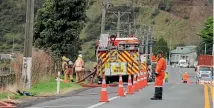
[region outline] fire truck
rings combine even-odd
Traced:
[[[119,75],[122,75],[124,83],[128,81],[128,75],[132,75],[136,74],[136,75],[140,72],[144,72],[146,75],[147,70],[146,59],[145,55],[143,54],[141,42],[138,38],[134,37],[134,35],[130,35],[130,37],[122,38],[117,37],[116,35],[102,34],[97,45],[96,49],[97,65],[97,73],[100,83],[102,80],[102,75],[106,75],[106,83],[118,82],[119,80]]]

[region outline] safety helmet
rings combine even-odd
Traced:
[[[164,54],[162,50],[158,50],[156,54]]]
[[[80,54],[77,56],[82,58],[82,54]]]
[[[64,55],[62,58],[63,62],[64,61],[67,59]]]

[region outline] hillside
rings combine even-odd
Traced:
[[[179,45],[177,44],[196,45],[200,41],[200,37],[198,35],[203,27],[204,22],[207,18],[207,17],[212,15],[212,1],[210,0],[172,0],[174,1],[165,0],[165,3],[160,0],[145,0],[143,1],[138,1],[145,6],[146,7],[142,7],[138,10],[140,14],[136,17],[137,24],[145,24],[152,25],[153,27],[154,36],[156,37],[163,36],[168,42],[169,44],[169,40],[170,36],[172,40],[172,46]],[[85,44],[83,45],[84,49],[88,49],[93,48],[95,38],[99,38],[100,32],[100,23],[101,13],[100,0],[91,0],[93,3],[87,12],[87,14],[90,20],[87,25],[82,35],[81,35],[84,40],[85,38]],[[94,53],[94,51],[85,50],[85,52],[84,53],[90,56],[89,54]],[[113,0],[112,4],[118,4],[116,0]],[[167,1],[169,5],[165,8],[161,7],[167,4]],[[122,0],[123,2],[118,3],[119,4],[127,2],[125,1],[127,0]],[[148,1],[150,2],[145,2]]]
[[[171,36],[172,42],[173,47],[178,44],[197,44],[200,39],[198,35],[203,26],[204,21],[207,17],[212,15],[212,0],[138,0],[138,3],[141,3],[144,7],[139,8],[139,13],[136,17],[137,24],[145,24],[152,25],[155,38],[156,37],[163,36],[169,43],[169,39]],[[14,41],[15,49],[23,49],[24,30],[25,16],[25,5],[24,0],[1,0],[0,3],[0,50],[8,49],[12,49],[13,39]],[[81,35],[81,40],[82,38],[84,43],[83,46],[83,53],[88,60],[95,60],[94,53],[94,46],[96,41],[99,37],[100,33],[101,11],[100,0],[90,0],[89,7],[87,11],[87,15],[89,19]],[[40,7],[41,7],[44,0],[35,0],[35,11]],[[119,0],[112,0],[113,5],[115,5],[128,2],[127,0],[120,0],[123,2],[116,2]],[[109,27],[107,29],[111,26],[109,23],[105,24]],[[107,19],[110,20],[110,16],[107,16]],[[117,20],[113,19],[115,21]]]

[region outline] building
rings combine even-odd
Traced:
[[[190,66],[193,66],[194,62],[197,58],[197,46],[177,46],[179,47],[175,47],[177,48],[171,51],[171,57],[170,64],[177,64],[179,60],[184,59],[189,61],[190,62]]]

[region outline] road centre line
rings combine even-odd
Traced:
[[[211,93],[212,102],[214,103],[214,99],[213,86],[211,85],[209,85]]]
[[[91,106],[85,108],[95,108],[106,103],[107,102],[102,102],[95,104]],[[111,101],[120,97],[121,96],[117,96],[110,98],[109,101]],[[126,96],[127,92],[125,92],[125,94]]]
[[[204,100],[205,98],[204,103],[204,108],[210,108],[210,103],[209,98],[208,89],[207,85],[204,85]]]

